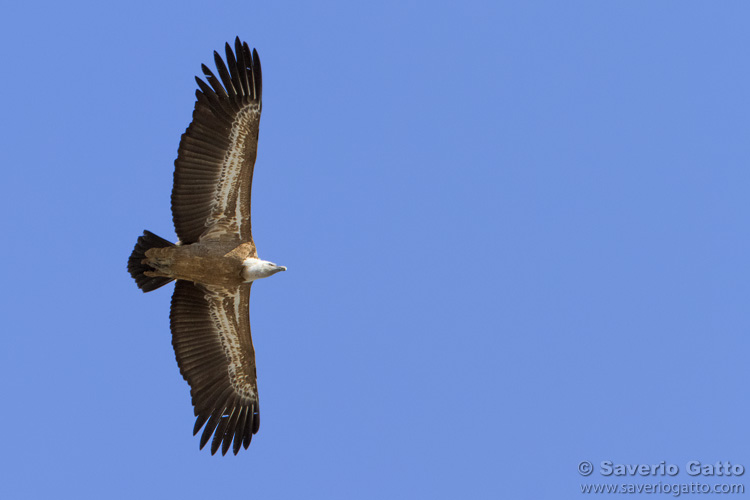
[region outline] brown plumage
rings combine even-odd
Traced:
[[[205,425],[200,441],[201,448],[211,439],[211,454],[221,448],[224,455],[231,446],[235,455],[243,445],[246,449],[260,426],[255,358],[249,323],[249,298],[252,281],[286,269],[258,258],[251,232],[250,203],[253,170],[256,157],[262,93],[262,74],[257,52],[236,38],[234,50],[226,43],[226,62],[214,51],[218,77],[202,64],[207,83],[196,77],[198,87],[193,120],[181,138],[175,165],[172,205],[173,221],[180,242],[175,245],[147,231],[139,239],[128,262],[128,270],[144,293],[177,279],[171,305],[170,322],[176,358],[182,374],[189,384],[196,417],[194,435]]]

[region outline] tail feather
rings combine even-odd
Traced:
[[[152,291],[174,280],[170,278],[145,276],[144,272],[149,271],[155,271],[152,267],[143,263],[146,251],[152,248],[161,248],[174,246],[174,244],[146,230],[143,235],[139,237],[133,251],[128,260],[128,271],[136,282],[138,287],[145,293]]]

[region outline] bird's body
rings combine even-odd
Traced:
[[[236,38],[234,51],[226,44],[226,62],[214,51],[218,78],[204,64],[202,68],[208,84],[196,77],[199,88],[192,122],[181,139],[175,166],[172,206],[173,219],[179,242],[174,244],[147,231],[138,240],[128,262],[128,270],[143,292],[150,292],[176,279],[170,314],[172,341],[180,371],[189,384],[196,417],[195,434],[205,425],[200,443],[201,449],[212,437],[211,454],[221,448],[224,455],[232,445],[235,455],[243,445],[246,449],[259,428],[259,405],[254,350],[250,333],[249,310],[250,289],[253,281],[287,269],[259,258],[251,235],[250,198],[262,103],[262,78],[258,54]]]
[[[208,285],[233,287],[275,274],[271,272],[264,273],[263,264],[275,264],[257,258],[252,243],[243,243],[237,246],[232,243],[221,241],[208,241],[184,245],[149,249],[146,253],[146,263],[155,270],[143,272],[146,276],[185,280]]]

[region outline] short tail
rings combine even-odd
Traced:
[[[146,276],[143,272],[150,271],[155,271],[152,267],[143,263],[146,251],[152,248],[161,248],[174,246],[174,244],[146,230],[143,235],[139,237],[132,253],[128,260],[128,271],[136,282],[138,287],[144,292],[150,292],[174,280],[169,278],[161,277],[154,277]]]

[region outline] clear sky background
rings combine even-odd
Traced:
[[[2,193],[2,301],[0,498],[499,499],[581,498],[582,479],[578,462],[669,463],[732,461],[750,469],[749,165],[750,161],[750,6],[740,1],[511,1],[399,2],[17,2],[5,6],[0,20]],[[198,450],[188,386],[179,373],[170,341],[168,314],[172,285],[144,296],[126,272],[126,260],[143,228],[174,241],[169,199],[178,140],[190,121],[199,66],[238,34],[259,51],[264,70],[264,107],[253,190],[253,228],[260,255],[290,269],[253,287],[251,318],[257,361],[263,423],[249,450],[225,458]]]

